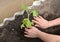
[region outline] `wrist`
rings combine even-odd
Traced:
[[[56,19],[51,21],[49,21],[51,27],[52,26],[60,25],[60,18]]]
[[[54,26],[53,25],[52,21],[48,21],[48,27]]]
[[[46,25],[43,26],[43,29],[45,29],[52,26],[52,24],[49,20],[46,24]]]
[[[56,24],[57,23],[53,21],[49,21],[49,27],[55,26]]]
[[[37,38],[40,38],[40,35],[41,31],[38,31],[37,36]]]
[[[36,37],[37,35],[37,38],[39,38],[40,32],[38,29],[37,33]]]

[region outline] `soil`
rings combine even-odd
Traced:
[[[22,15],[17,15],[15,16],[15,20],[12,21],[7,21],[5,22],[5,25],[3,25],[2,27],[0,27],[0,42],[44,42],[44,41],[42,41],[41,39],[35,38],[32,39],[32,38],[26,38],[26,37],[24,37],[24,33],[23,32],[24,32],[24,29],[20,29],[20,27],[22,23],[22,20],[27,17],[27,14],[26,11]],[[40,12],[42,11],[42,13],[39,13],[44,18],[49,21],[49,20],[53,20],[57,18],[60,17],[60,15],[59,12],[56,12],[54,15],[54,13],[55,11],[53,11],[54,9],[50,11],[46,11],[46,9],[45,8],[47,8],[47,7],[43,7],[43,10],[45,9],[44,13],[41,9]],[[41,29],[40,27],[39,30],[41,30],[42,31],[50,34],[60,35],[60,25],[54,26],[53,27],[50,27],[48,29]],[[30,19],[33,19],[33,17],[32,16],[30,16]],[[51,9],[51,8],[48,8],[48,9]],[[56,14],[57,13],[57,15]]]
[[[21,23],[22,25],[22,20],[27,17],[27,15],[26,10],[23,15],[17,15],[15,16],[15,20],[11,21],[6,21],[4,26],[0,27],[0,42],[45,42],[40,39],[36,38],[31,39],[33,38],[28,38],[24,37],[24,29],[20,29]],[[59,29],[60,26],[53,26],[55,27],[51,27],[47,29],[42,29],[40,28],[41,31],[53,34],[60,35],[60,27]],[[52,16],[49,16],[45,19],[49,20],[51,17]],[[33,19],[32,15],[31,17],[30,15],[30,19]],[[43,16],[42,14],[41,16]]]
[[[43,41],[37,38],[33,39],[32,38],[28,38],[24,37],[24,29],[20,29],[20,25],[22,24],[22,21],[25,17],[26,19],[27,13],[25,11],[23,15],[19,15],[15,16],[15,20],[11,21],[6,21],[4,27],[3,25],[0,29],[1,33],[0,31],[0,42],[41,42]]]

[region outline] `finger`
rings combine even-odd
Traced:
[[[38,17],[34,18],[35,20],[39,22],[40,18]]]
[[[28,32],[23,32],[27,35],[28,35]]]
[[[32,26],[31,26],[29,30],[33,29],[34,28],[36,27]]]
[[[26,28],[25,27],[25,31],[28,32],[30,30]]]
[[[29,33],[25,31],[24,33],[27,34]]]
[[[26,37],[31,37],[28,35],[23,35]]]
[[[35,26],[37,27],[41,27],[40,26],[36,24]]]
[[[39,25],[39,22],[38,22],[34,20],[32,20],[33,22]]]
[[[42,15],[41,17],[40,15],[39,18],[43,19]]]

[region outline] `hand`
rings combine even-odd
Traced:
[[[23,36],[33,38],[39,38],[46,42],[60,42],[60,36],[50,34],[39,31],[37,28],[33,27],[32,27],[29,29],[26,28],[24,33],[28,34]],[[52,40],[51,41],[51,39],[52,39]]]
[[[45,20],[43,17],[39,16],[40,17],[35,17],[33,21],[32,19],[32,21],[37,24],[34,26],[40,27],[44,29],[49,27],[50,23],[49,25],[49,21]]]
[[[33,27],[32,27],[29,29],[25,28],[25,32],[23,33],[27,34],[23,36],[33,38],[38,38],[39,30],[37,28]]]

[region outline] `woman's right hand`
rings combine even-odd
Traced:
[[[43,17],[39,16],[37,17],[35,17],[34,20],[32,20],[36,25],[34,26],[40,27],[44,29],[50,27],[50,22],[44,19]]]

